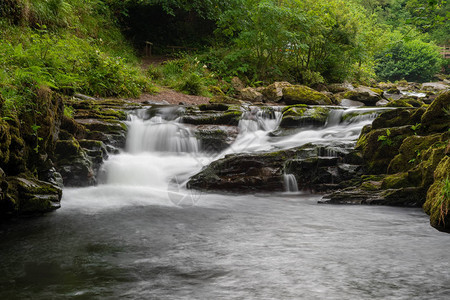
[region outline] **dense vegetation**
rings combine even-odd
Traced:
[[[137,96],[143,91],[151,89],[150,80],[193,94],[209,94],[207,86],[216,85],[227,91],[227,84],[233,76],[238,76],[250,85],[277,80],[286,80],[310,85],[348,80],[368,83],[372,80],[409,80],[428,81],[448,63],[442,61],[435,44],[448,44],[449,29],[448,20],[449,4],[445,1],[393,0],[356,0],[352,1],[334,0],[288,0],[284,1],[266,0],[189,1],[165,0],[4,0],[0,10],[0,93],[7,109],[14,110],[25,105],[36,93],[38,87],[45,86],[64,94],[78,92],[101,96]],[[145,76],[136,65],[137,61],[135,49],[141,50],[145,41],[151,41],[157,54],[167,54],[167,46],[174,45],[197,50],[196,55],[185,55],[179,62],[172,62],[158,70],[151,69]]]

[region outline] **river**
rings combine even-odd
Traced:
[[[186,179],[216,157],[200,152],[189,127],[159,117],[149,120],[131,119],[127,151],[111,157],[102,168],[102,183],[94,187],[65,189],[61,209],[38,218],[20,219],[0,228],[0,299],[448,299],[450,292],[450,236],[431,228],[428,218],[421,209],[371,206],[337,206],[316,204],[321,196],[294,192],[247,195],[215,194],[186,190],[183,185]],[[363,125],[371,122],[371,118],[360,118],[345,124],[336,122],[319,129],[306,129],[283,138],[269,138],[266,133],[275,128],[278,121],[256,119],[261,125],[247,124],[232,148],[251,152],[260,149],[289,147],[313,140],[319,142],[337,140],[353,143]]]

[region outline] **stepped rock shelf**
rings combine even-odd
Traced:
[[[3,217],[47,212],[59,207],[63,187],[77,187],[103,184],[109,180],[108,173],[116,153],[149,151],[206,158],[201,164],[180,175],[187,188],[211,192],[256,193],[293,191],[327,193],[320,202],[339,204],[376,204],[406,206],[422,206],[431,217],[431,224],[439,230],[448,231],[448,196],[443,192],[448,189],[449,123],[449,91],[444,91],[439,94],[388,90],[400,97],[384,99],[389,93],[374,89],[334,85],[321,92],[287,83],[275,83],[259,91],[257,102],[252,101],[248,89],[241,99],[218,96],[211,99],[210,104],[173,106],[141,103],[123,100],[106,100],[83,97],[64,99],[55,93],[49,93],[43,101],[38,128],[34,131],[26,128],[15,118],[0,120],[1,141],[0,208]],[[63,104],[73,109],[73,117],[63,115]],[[361,107],[344,107],[348,105]]]

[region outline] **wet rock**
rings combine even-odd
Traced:
[[[383,99],[381,101],[380,99],[377,103],[376,101],[376,106],[385,106],[390,103],[388,102],[390,101]]]
[[[375,119],[372,124],[372,129],[389,128],[394,127],[398,127],[408,125],[414,125],[421,122],[421,118],[426,109],[420,108],[418,109],[395,109],[384,112]]]
[[[238,134],[238,129],[234,126],[203,125],[197,127],[195,132],[195,136],[200,142],[200,150],[207,153],[214,154],[219,153],[228,148],[235,140]]]
[[[309,108],[303,105],[294,105],[285,107],[282,112],[282,119],[279,126],[282,128],[294,128],[298,127],[311,125],[312,126],[323,126],[326,122],[330,109],[323,107],[317,107]]]
[[[345,83],[339,84],[341,83],[329,84],[327,88],[328,90],[329,91],[333,93],[339,93],[346,92],[352,90],[354,90],[354,88],[352,84],[347,82],[343,82]]]
[[[283,100],[286,104],[291,105],[299,104],[316,105],[329,105],[333,104],[330,98],[325,95],[310,88],[305,86],[299,85],[295,85],[286,87],[282,88],[283,96]]]
[[[84,149],[82,149],[78,141],[74,139],[70,140],[61,140],[57,142],[55,150],[55,162],[58,172],[60,172],[65,186],[88,186],[96,183],[95,173],[93,169],[93,164],[91,160]]]
[[[430,216],[430,224],[437,229],[446,232],[450,232],[450,217],[449,213],[450,205],[449,190],[450,184],[449,180],[450,176],[450,156],[446,155],[439,163],[434,173],[434,182],[429,189],[426,196],[426,201],[423,207],[425,212]]]
[[[241,105],[242,103],[240,100],[236,99],[223,95],[218,95],[220,96],[215,96],[210,99],[209,102],[209,103],[214,104],[226,104],[237,105]]]
[[[360,107],[366,105],[362,102],[348,99],[343,99],[340,101],[340,105],[346,107]]]
[[[60,202],[62,195],[62,190],[58,187],[54,186],[49,183],[38,180],[29,176],[7,177],[8,186],[7,191],[7,197],[9,201],[14,207],[13,213],[20,214],[28,214],[49,212],[60,207]]]
[[[230,125],[237,126],[242,115],[242,111],[234,110],[228,110],[224,112],[216,111],[192,112],[188,112],[181,118],[181,122],[183,123],[195,125],[203,125],[207,124],[214,125]]]

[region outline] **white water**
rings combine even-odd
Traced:
[[[129,122],[128,151],[111,157],[103,166],[101,177],[103,183],[95,187],[75,189],[65,189],[61,209],[42,218],[22,220],[4,230],[0,226],[0,299],[285,299],[448,299],[450,278],[449,237],[429,227],[429,218],[419,209],[385,207],[317,205],[318,196],[289,193],[274,195],[241,195],[193,194],[183,189],[183,182],[212,159],[201,154],[189,127],[162,118],[158,119],[143,121],[135,117]],[[357,116],[344,122],[336,116],[331,117],[326,127],[300,129],[285,137],[270,137],[269,130],[275,129],[274,120],[262,115],[251,122],[241,121],[241,134],[231,148],[253,151],[277,147],[295,146],[315,141],[329,145],[335,139],[353,142],[364,124],[370,123],[371,114]],[[293,176],[286,174],[287,190],[293,191],[295,185]],[[243,139],[251,142],[246,149],[242,143]],[[321,155],[335,155],[334,150]]]
[[[298,186],[297,181],[294,175],[292,174],[285,174],[283,175],[284,183],[284,187],[286,192],[298,192]]]

